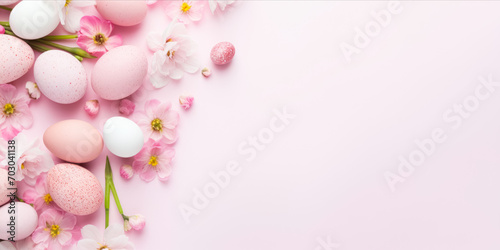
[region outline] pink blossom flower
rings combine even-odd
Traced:
[[[144,228],[146,223],[144,215],[138,214],[137,215],[127,216],[124,222],[124,227],[125,231],[129,231],[129,230],[133,229],[138,231],[143,229]]]
[[[29,81],[26,83],[26,87],[29,97],[36,100],[37,99],[39,99],[41,95],[41,93],[36,83]]]
[[[124,231],[123,227],[118,224],[113,224],[104,230],[104,236],[102,236],[101,232],[96,226],[92,225],[86,225],[81,229],[82,239],[78,241],[77,246],[79,250],[94,250],[98,249],[121,250],[130,250],[134,249],[134,245],[130,242],[128,237],[124,235]]]
[[[75,215],[69,213],[65,213],[57,211],[53,209],[48,209],[40,214],[38,222],[38,226],[33,233],[32,236],[33,241],[37,244],[40,244],[44,246],[48,249],[60,249],[64,246],[72,244],[75,232],[73,232],[77,220]]]
[[[213,14],[214,14],[217,7],[218,6],[222,12],[223,11],[224,11],[226,7],[234,3],[236,1],[234,0],[208,0],[209,6],[212,13]]]
[[[179,1],[172,1],[167,7],[167,15],[174,20],[178,20],[183,23],[188,24],[192,21],[197,21],[201,20],[202,16],[203,7],[204,7],[201,1],[185,0]]]
[[[27,129],[31,127],[33,123],[33,118],[28,106],[30,99],[26,94],[16,94],[16,89],[13,85],[7,84],[0,84],[0,108],[2,112],[0,115],[0,130],[4,139],[9,140],[15,137],[18,133],[24,129]]]
[[[16,168],[14,178],[18,181],[23,181],[27,184],[31,186],[35,185],[37,178],[41,173],[46,172],[54,165],[54,163],[50,155],[45,151],[41,150],[40,146],[40,142],[38,139],[32,140],[28,138],[23,134],[21,134],[16,137],[17,145],[17,152],[15,161],[16,163]]]
[[[134,171],[131,165],[125,164],[126,165],[122,165],[120,169],[120,176],[125,179],[128,180],[132,178],[134,174]]]
[[[142,128],[146,141],[150,138],[156,141],[164,138],[167,144],[171,144],[175,142],[178,137],[177,130],[177,126],[179,119],[179,114],[175,111],[171,110],[171,103],[162,103],[156,99],[152,99],[145,103],[145,112],[139,113],[138,125]]]
[[[190,96],[180,96],[179,98],[179,102],[181,106],[182,107],[187,110],[188,109],[192,106],[194,99],[194,97]]]
[[[127,116],[133,113],[135,109],[135,104],[131,101],[128,99],[122,99],[119,104],[119,112],[122,114]]]
[[[113,29],[113,26],[110,21],[105,20],[103,21],[97,17],[93,16],[84,16],[80,22],[81,28],[78,33],[78,37],[77,44],[83,49],[95,56],[99,57],[110,50],[114,48],[122,45],[122,39],[120,35],[110,36]]]
[[[97,100],[90,100],[85,103],[84,109],[89,116],[94,117],[97,115],[100,109],[99,101]]]
[[[61,211],[61,209],[53,201],[51,196],[48,190],[48,186],[46,180],[47,173],[42,173],[37,179],[34,189],[29,189],[23,193],[22,197],[25,202],[33,205],[37,212],[41,213],[40,212],[50,208]]]
[[[169,24],[169,25],[163,34],[155,33],[149,34],[147,38],[148,47],[154,54],[151,61],[148,73],[151,83],[156,88],[160,88],[165,86],[172,80],[178,80],[182,78],[185,72],[190,73],[195,73],[199,68],[199,63],[194,56],[196,44],[187,34],[185,26],[181,23],[174,21]]]
[[[157,142],[151,139],[144,145],[142,150],[134,157],[133,167],[135,172],[139,174],[144,181],[149,182],[153,180],[157,174],[160,181],[166,181],[169,177],[172,171],[172,167],[171,162],[175,154],[174,149],[169,147],[163,140]]]

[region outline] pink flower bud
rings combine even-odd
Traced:
[[[212,74],[211,73],[210,69],[209,69],[205,67],[206,68],[203,68],[201,72],[203,76],[208,77]]]
[[[182,107],[187,110],[188,109],[192,106],[194,99],[194,97],[190,96],[180,96],[179,98],[179,102],[181,106]]]
[[[27,82],[26,83],[26,88],[29,96],[33,99],[39,99],[41,95],[41,93],[36,83],[29,81]]]
[[[146,223],[145,218],[143,215],[137,214],[138,215],[133,215],[128,217],[128,223],[131,228],[138,231],[143,229],[144,228]],[[126,229],[126,226],[125,227]]]
[[[131,165],[129,165],[125,164],[127,165],[122,165],[120,169],[120,176],[125,179],[128,180],[132,178],[134,174],[134,171]]]
[[[4,27],[0,25],[0,34],[5,34],[5,28]]]
[[[122,99],[119,104],[119,112],[122,114],[127,116],[133,113],[135,109],[135,104],[131,101],[127,99]]]
[[[125,219],[124,222],[124,231],[126,232],[132,229],[132,228],[128,219]]]
[[[98,113],[100,109],[99,101],[97,100],[90,100],[85,103],[85,107],[84,108],[88,115],[92,117],[95,117]]]

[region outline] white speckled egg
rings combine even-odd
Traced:
[[[73,103],[81,99],[85,94],[87,86],[87,78],[85,70],[82,64],[74,57],[70,54],[66,52],[55,50],[51,50],[40,55],[36,61],[34,67],[34,76],[40,90],[46,97],[55,102],[63,104]]]
[[[96,0],[96,8],[98,11],[105,19],[110,21],[114,24],[121,26],[131,26],[139,24],[143,21],[147,14],[147,1],[144,0],[140,1],[104,0]]]
[[[13,8],[9,17],[10,26],[16,35],[24,39],[31,40],[40,38],[46,36],[56,29],[60,21],[56,5],[56,1],[41,1],[25,0],[27,1],[22,1]]]
[[[36,228],[38,223],[38,215],[35,209],[31,206],[23,202],[9,202],[0,208],[0,239],[4,240],[8,240],[10,237],[14,237],[14,240],[21,240],[26,238],[31,235]],[[12,224],[11,216],[16,216],[14,221],[15,225],[13,228],[8,224]],[[13,233],[9,232],[13,229]]]
[[[102,203],[104,198],[102,187],[96,177],[88,170],[78,165],[66,163],[56,165],[52,168],[50,170],[47,177],[48,190],[54,202],[62,209],[67,212],[77,215],[88,215],[93,213],[98,210]]]
[[[16,187],[16,185],[13,186],[9,185],[8,175],[8,171],[4,169],[0,169],[0,205],[2,205],[9,201],[9,197],[8,196],[10,192],[9,192],[8,188]]]
[[[108,100],[117,100],[122,99],[132,94],[140,88],[147,73],[148,63],[145,54],[138,48],[134,46],[128,45],[115,48],[106,53],[96,63],[91,76],[92,88],[101,98]]]
[[[19,1],[20,0],[0,0],[0,6],[4,6],[13,4]]]
[[[28,70],[32,67],[34,60],[34,53],[30,46],[25,42],[18,38],[8,35],[0,34],[0,84],[8,83],[13,81],[21,77],[28,72]]]
[[[144,144],[144,137],[142,131],[138,125],[129,119],[122,117],[112,117],[107,120],[104,126],[103,134],[104,142],[107,148],[114,154],[120,157],[125,157],[123,158],[131,157],[139,153],[142,148]]]

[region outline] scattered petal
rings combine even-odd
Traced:
[[[201,70],[203,71],[201,71],[203,76],[208,77],[211,75],[211,70],[206,67]]]
[[[29,98],[35,99],[35,100],[40,98],[41,94],[41,93],[36,83],[31,81],[28,81],[26,84],[26,88],[29,96],[31,97]]]
[[[181,106],[182,107],[187,110],[188,109],[192,106],[194,99],[194,97],[190,96],[180,96],[179,98],[179,102]]]
[[[135,105],[134,102],[133,102],[128,99],[122,99],[119,104],[119,110],[120,114],[122,114],[126,116],[128,116],[133,113],[135,109]]]
[[[135,215],[133,215],[128,217],[129,226],[133,229],[138,231],[143,229],[144,228],[146,223],[145,218],[143,215],[139,214]]]
[[[4,27],[0,25],[0,34],[5,34],[5,28]]]
[[[120,169],[120,176],[125,179],[128,180],[132,178],[134,174],[134,171],[131,165],[125,164],[126,165],[122,165]]]
[[[97,100],[91,100],[87,101],[84,108],[88,115],[92,117],[95,117],[98,113],[100,109],[99,101]]]

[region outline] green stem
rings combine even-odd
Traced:
[[[74,39],[78,38],[78,35],[57,35],[53,36],[47,36],[40,39],[44,40],[49,41],[64,40],[69,39]]]
[[[0,6],[0,9],[3,9],[8,11],[12,11],[12,9],[4,6]]]
[[[63,50],[79,56],[85,58],[96,58],[96,57],[89,54],[87,52],[80,48],[76,47],[69,47],[55,43],[41,39],[36,40],[36,41],[49,46]]]
[[[32,48],[40,52],[44,52],[50,50],[51,50],[51,49],[41,45],[35,43],[31,41],[26,41]]]
[[[10,27],[10,23],[8,22],[0,22],[0,26],[1,25],[5,27]]]
[[[105,227],[106,229],[109,225],[109,215],[110,197],[110,188],[112,181],[112,174],[108,156],[106,156],[105,178]]]

